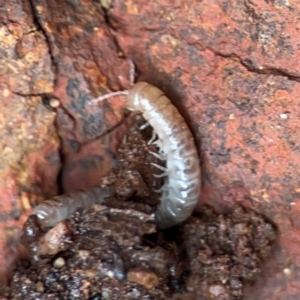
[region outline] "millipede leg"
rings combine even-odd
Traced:
[[[150,125],[147,121],[146,123],[145,123],[139,127],[139,130],[144,130],[146,128]]]
[[[164,156],[152,151],[148,151],[148,153],[149,153],[157,158],[161,160],[165,160]]]
[[[168,175],[167,168],[161,166],[155,163],[152,163],[150,164],[157,168],[163,171],[165,171],[161,174],[154,174],[152,175],[156,178],[160,178],[164,177]]]
[[[154,144],[152,143],[156,140],[154,139],[157,139],[157,135],[153,130],[152,135],[151,139],[148,141],[148,145]]]
[[[156,178],[160,178],[165,177],[169,174],[166,172],[159,174],[154,174],[152,175]]]
[[[88,105],[93,105],[97,104],[97,103],[110,98],[112,97],[119,96],[126,96],[128,95],[128,91],[126,90],[127,91],[122,91],[112,92],[99,97],[91,100],[88,103]]]
[[[162,187],[158,189],[154,189],[153,187],[153,190],[154,192],[158,193],[162,192],[165,188],[164,184]]]
[[[167,168],[164,167],[159,165],[160,164],[152,163],[150,164],[157,168],[165,172],[167,171]]]

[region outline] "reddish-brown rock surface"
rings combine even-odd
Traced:
[[[57,178],[60,167],[60,159],[58,150],[59,142],[54,124],[55,114],[52,109],[44,105],[42,95],[52,91],[54,78],[47,42],[43,34],[34,23],[29,3],[17,3],[20,1],[4,1],[0,6],[0,125],[0,253],[0,284],[5,280],[2,274],[6,273],[18,252],[19,248],[18,244],[19,230],[27,216],[31,202],[37,202],[46,197],[50,197],[58,193]]]
[[[59,161],[57,154],[58,145],[53,128],[53,112],[45,108],[38,99],[39,95],[47,93],[61,102],[57,110],[56,127],[62,143],[63,170],[61,176],[63,190],[70,191],[94,185],[100,176],[117,163],[116,151],[119,140],[126,129],[126,124],[109,132],[124,116],[123,103],[114,98],[95,106],[87,106],[87,100],[112,90],[128,88],[129,68],[124,56],[133,60],[139,72],[139,80],[145,80],[162,88],[187,119],[195,136],[202,160],[203,190],[200,203],[210,203],[221,211],[238,201],[267,215],[277,224],[280,232],[276,254],[266,267],[256,287],[249,287],[249,299],[298,299],[300,292],[299,250],[300,246],[300,185],[299,181],[300,137],[299,133],[300,102],[299,17],[300,7],[297,1],[207,1],[145,1],[141,0],[115,1],[61,1],[31,0],[31,5],[24,0],[22,5],[10,0],[0,11],[0,41],[2,46],[0,76],[2,106],[0,124],[9,129],[0,129],[4,140],[14,143],[12,163],[8,160],[6,141],[1,150],[5,168],[1,170],[1,204],[4,208],[4,220],[20,203],[22,191],[30,193],[38,187],[38,196],[47,196],[56,190],[56,178]],[[21,130],[33,138],[20,144],[15,130]],[[1,230],[1,244],[8,231]],[[8,123],[17,117],[18,126]],[[30,114],[26,111],[32,106],[36,110]],[[33,23],[33,13],[37,24]],[[38,125],[32,128],[33,121]]]

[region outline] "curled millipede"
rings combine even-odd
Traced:
[[[70,217],[78,208],[88,209],[92,204],[101,204],[105,202],[105,198],[109,197],[114,196],[115,193],[114,188],[110,187],[100,188],[102,187],[96,187],[79,192],[61,195],[47,200],[36,206],[33,210],[32,214],[37,215],[38,218],[43,227],[53,227],[59,222]]]
[[[151,164],[164,172],[154,177],[165,177],[164,184],[161,189],[160,203],[155,214],[155,221],[157,226],[161,229],[171,227],[184,221],[191,215],[200,197],[201,183],[200,163],[193,137],[184,119],[176,108],[160,89],[145,82],[140,82],[133,84],[134,78],[134,64],[130,61],[131,65],[130,80],[133,85],[128,91],[121,91],[108,94],[91,101],[91,103],[97,103],[111,97],[121,95],[125,96],[126,100],[126,106],[129,110],[141,112],[144,118],[153,129],[154,134],[149,143],[157,145],[159,149],[159,154],[150,152],[167,163],[165,168],[155,163]],[[40,204],[33,210],[33,214],[37,215],[44,226],[53,226],[58,222],[71,216],[74,211],[78,208],[87,208],[96,203],[103,203],[105,198],[112,196],[114,192],[112,188],[103,188],[97,188],[75,194],[57,196]]]
[[[200,163],[193,137],[184,119],[172,103],[161,90],[156,87],[145,82],[138,82],[132,86],[129,90],[111,93],[91,101],[91,103],[96,103],[113,96],[122,95],[126,96],[126,106],[129,110],[141,112],[144,118],[147,122],[153,128],[154,136],[149,142],[157,145],[159,149],[159,154],[151,153],[166,162],[166,168],[154,163],[153,165],[164,172],[155,177],[165,177],[164,184],[161,189],[160,203],[155,214],[156,225],[162,229],[171,227],[184,221],[191,215],[200,197],[201,185]],[[132,82],[134,72],[132,67],[130,77]],[[157,141],[154,140],[157,134]]]

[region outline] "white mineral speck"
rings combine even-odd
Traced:
[[[288,115],[283,113],[284,114],[280,114],[280,118],[283,119],[287,119],[288,117]]]

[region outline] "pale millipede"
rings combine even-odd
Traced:
[[[47,200],[38,205],[33,209],[32,214],[37,216],[42,227],[53,227],[59,222],[68,218],[79,208],[87,209],[93,204],[102,204],[105,202],[105,198],[111,197],[115,195],[114,188],[110,187],[95,187],[90,189],[73,193],[60,195]]]
[[[152,153],[166,162],[166,168],[156,164],[152,164],[164,172],[156,177],[165,177],[164,185],[161,189],[160,203],[155,214],[155,221],[158,228],[163,229],[171,227],[184,221],[192,214],[199,199],[201,190],[201,181],[200,162],[198,154],[192,134],[184,119],[177,109],[161,90],[156,87],[145,82],[139,82],[131,86],[130,90],[115,92],[100,97],[91,101],[91,103],[96,103],[117,95],[124,95],[126,99],[126,106],[128,110],[140,112],[148,124],[153,128],[153,132],[158,136],[155,142],[153,137],[149,142],[157,145],[159,149],[159,154]],[[130,60],[131,66],[130,79],[132,84],[134,80],[134,65]]]
[[[115,92],[100,97],[96,99],[91,100],[90,104],[97,103],[113,96],[122,95],[126,97],[126,106],[129,110],[140,112],[149,125],[153,128],[154,135],[149,142],[157,145],[159,149],[159,154],[151,153],[166,162],[166,168],[154,163],[153,165],[164,172],[155,177],[164,177],[164,183],[161,189],[160,203],[155,214],[155,221],[158,228],[163,229],[171,227],[184,221],[192,214],[199,199],[201,190],[201,181],[200,162],[198,154],[192,134],[184,119],[177,109],[161,90],[156,87],[145,82],[139,82],[131,86],[130,90]],[[112,196],[112,190],[108,188],[96,188],[91,190],[69,195],[63,195],[46,201],[37,206],[33,211],[38,217],[44,225],[54,226],[58,222],[66,218],[70,217],[75,210],[80,207],[87,208],[94,203],[103,203],[105,197]],[[130,79],[132,84],[134,80],[134,66],[130,60],[131,66]],[[154,140],[157,134],[157,141]]]

